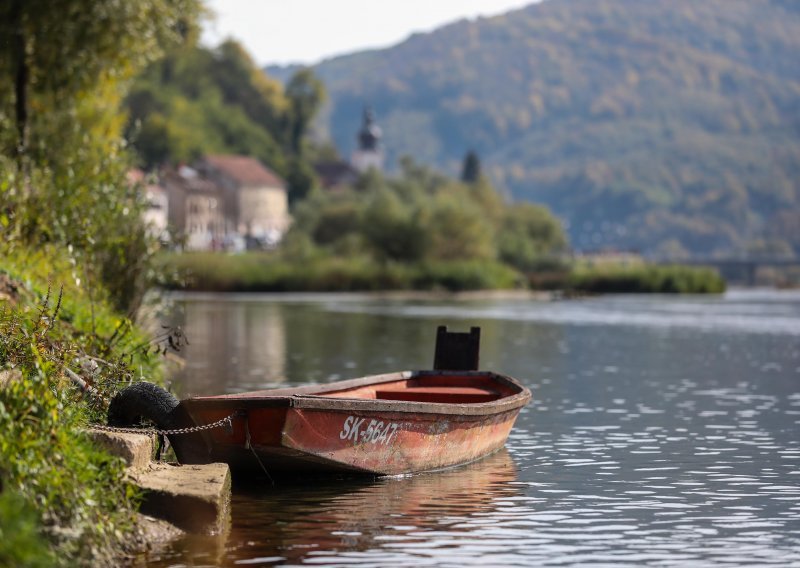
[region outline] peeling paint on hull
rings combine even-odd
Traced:
[[[398,475],[445,468],[477,460],[496,451],[503,446],[519,412],[531,399],[530,391],[514,379],[493,373],[477,371],[418,371],[375,376],[324,385],[213,397],[195,397],[182,402],[195,424],[207,424],[237,411],[231,430],[217,429],[203,433],[208,460],[228,462],[234,471],[265,469],[269,472],[357,472],[376,475]]]

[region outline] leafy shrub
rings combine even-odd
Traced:
[[[450,291],[459,291],[497,289],[510,289],[524,287],[523,277],[515,270],[498,262],[473,260],[471,261],[459,261],[427,263],[420,267],[413,283],[415,289],[444,289]]]
[[[573,291],[592,293],[722,293],[725,289],[725,282],[716,271],[706,268],[674,265],[674,266],[640,265],[631,267],[610,266],[590,267],[581,267],[574,270],[567,279],[566,288]]]
[[[76,264],[82,267],[81,279],[87,287],[105,290],[109,294],[102,299],[111,301],[115,308],[125,313],[133,313],[141,302],[149,278],[153,276],[148,268],[158,243],[148,235],[141,216],[146,206],[143,190],[129,182],[126,176],[129,163],[114,152],[109,156],[88,158],[82,155],[70,160],[66,170],[33,169],[30,174],[27,193],[20,192],[20,175],[9,161],[0,157],[0,197],[9,211],[0,229],[0,235],[13,244],[36,249],[51,243],[58,243],[69,249]]]
[[[0,492],[0,566],[15,566],[31,568],[45,568],[55,565],[55,559],[46,541],[40,533],[37,515],[29,503],[18,494],[10,491]]]
[[[560,253],[566,246],[566,239],[559,223],[546,209],[528,204],[506,204],[498,193],[483,179],[473,184],[458,183],[408,159],[402,162],[402,176],[388,180],[372,170],[357,180],[354,189],[335,192],[317,192],[297,206],[294,212],[294,223],[285,241],[290,246],[303,238],[326,253],[350,256],[369,256],[379,262],[399,262],[413,264],[431,260],[444,261],[492,260],[497,258],[518,269],[529,270],[543,257]]]
[[[150,379],[159,380],[158,360],[147,355],[150,344],[147,337],[126,319],[111,310],[101,289],[89,295],[81,278],[83,271],[70,257],[49,246],[31,253],[16,246],[0,246],[0,280],[15,294],[0,302],[0,369],[4,374],[4,385],[0,387],[0,482],[4,491],[14,492],[25,504],[21,508],[35,513],[1,525],[3,531],[21,535],[30,534],[29,525],[34,522],[65,565],[93,562],[107,562],[123,542],[126,531],[131,528],[137,497],[123,478],[123,462],[98,449],[82,432],[88,421],[103,420],[105,403],[121,383],[144,374]],[[66,376],[70,369],[92,382],[101,396],[86,404]]]
[[[415,263],[377,262],[366,256],[343,258],[323,256],[299,262],[288,260],[277,254],[253,253],[230,255],[211,253],[186,253],[161,256],[160,262],[175,269],[181,276],[178,282],[173,282],[171,287],[192,290],[231,291],[367,291],[412,289],[427,290],[437,289],[455,291],[467,290],[516,288],[524,285],[524,279],[516,270],[497,262],[477,260]]]
[[[533,272],[540,271],[554,253],[564,251],[567,247],[566,238],[557,220],[544,208],[528,203],[521,203],[505,211],[498,229],[497,242],[499,259],[521,270]]]
[[[2,358],[21,356],[33,358],[24,367],[32,363],[34,368],[24,368],[19,379],[11,381],[0,394],[0,427],[4,434],[0,442],[0,465],[3,471],[4,485],[20,493],[40,514],[39,520],[46,533],[62,555],[72,559],[110,556],[122,537],[122,531],[132,525],[134,508],[133,493],[123,482],[123,462],[97,449],[79,429],[81,419],[72,399],[68,396],[69,386],[56,379],[56,363],[44,359],[41,345],[19,346],[28,353],[13,353],[6,344],[2,346]],[[8,332],[7,322],[2,322],[3,333]]]

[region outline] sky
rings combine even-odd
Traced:
[[[426,32],[459,19],[500,14],[529,4],[537,0],[206,0],[206,4],[217,16],[204,27],[203,42],[214,46],[230,36],[243,44],[259,65],[297,63],[312,64],[326,58],[371,48],[386,47],[400,42],[415,32]]]

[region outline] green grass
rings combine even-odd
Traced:
[[[250,253],[233,255],[214,253],[185,253],[165,255],[160,260],[161,266],[177,274],[170,287],[202,291],[337,292],[399,290],[436,290],[459,291],[487,289],[506,289],[524,286],[523,276],[515,270],[498,262],[488,261],[456,261],[415,263],[377,262],[367,257],[342,258],[322,256],[290,261],[276,254],[264,253]]]

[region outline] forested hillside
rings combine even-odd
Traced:
[[[365,102],[373,106],[384,131],[388,164],[405,154],[454,174],[468,148],[476,150],[495,183],[508,189],[515,198],[545,203],[565,220],[575,249],[618,247],[672,255],[764,251],[781,254],[800,253],[800,4],[781,0],[675,0],[660,3],[635,0],[549,0],[499,17],[458,22],[427,34],[418,34],[393,48],[359,53],[326,61],[314,68],[325,84],[331,100],[320,121],[346,155],[352,149],[358,117]]]
[[[136,81],[126,101],[129,115],[128,133],[146,168],[166,162],[188,161],[204,153],[241,153],[254,154],[263,161],[282,170],[285,164],[281,144],[282,120],[288,104],[281,85],[256,72],[249,55],[235,42],[229,41],[212,50],[194,46],[185,46],[150,66]]]
[[[206,48],[191,42],[171,51],[163,58],[152,64],[137,78],[125,100],[127,115],[126,136],[136,151],[141,166],[149,170],[167,163],[190,162],[204,154],[242,154],[256,157],[288,181],[290,201],[302,198],[315,183],[312,166],[317,148],[305,141],[307,130],[325,95],[323,86],[310,70],[300,69],[288,78],[286,86],[265,76],[253,62],[249,54],[235,41],[229,40],[214,48]]]

